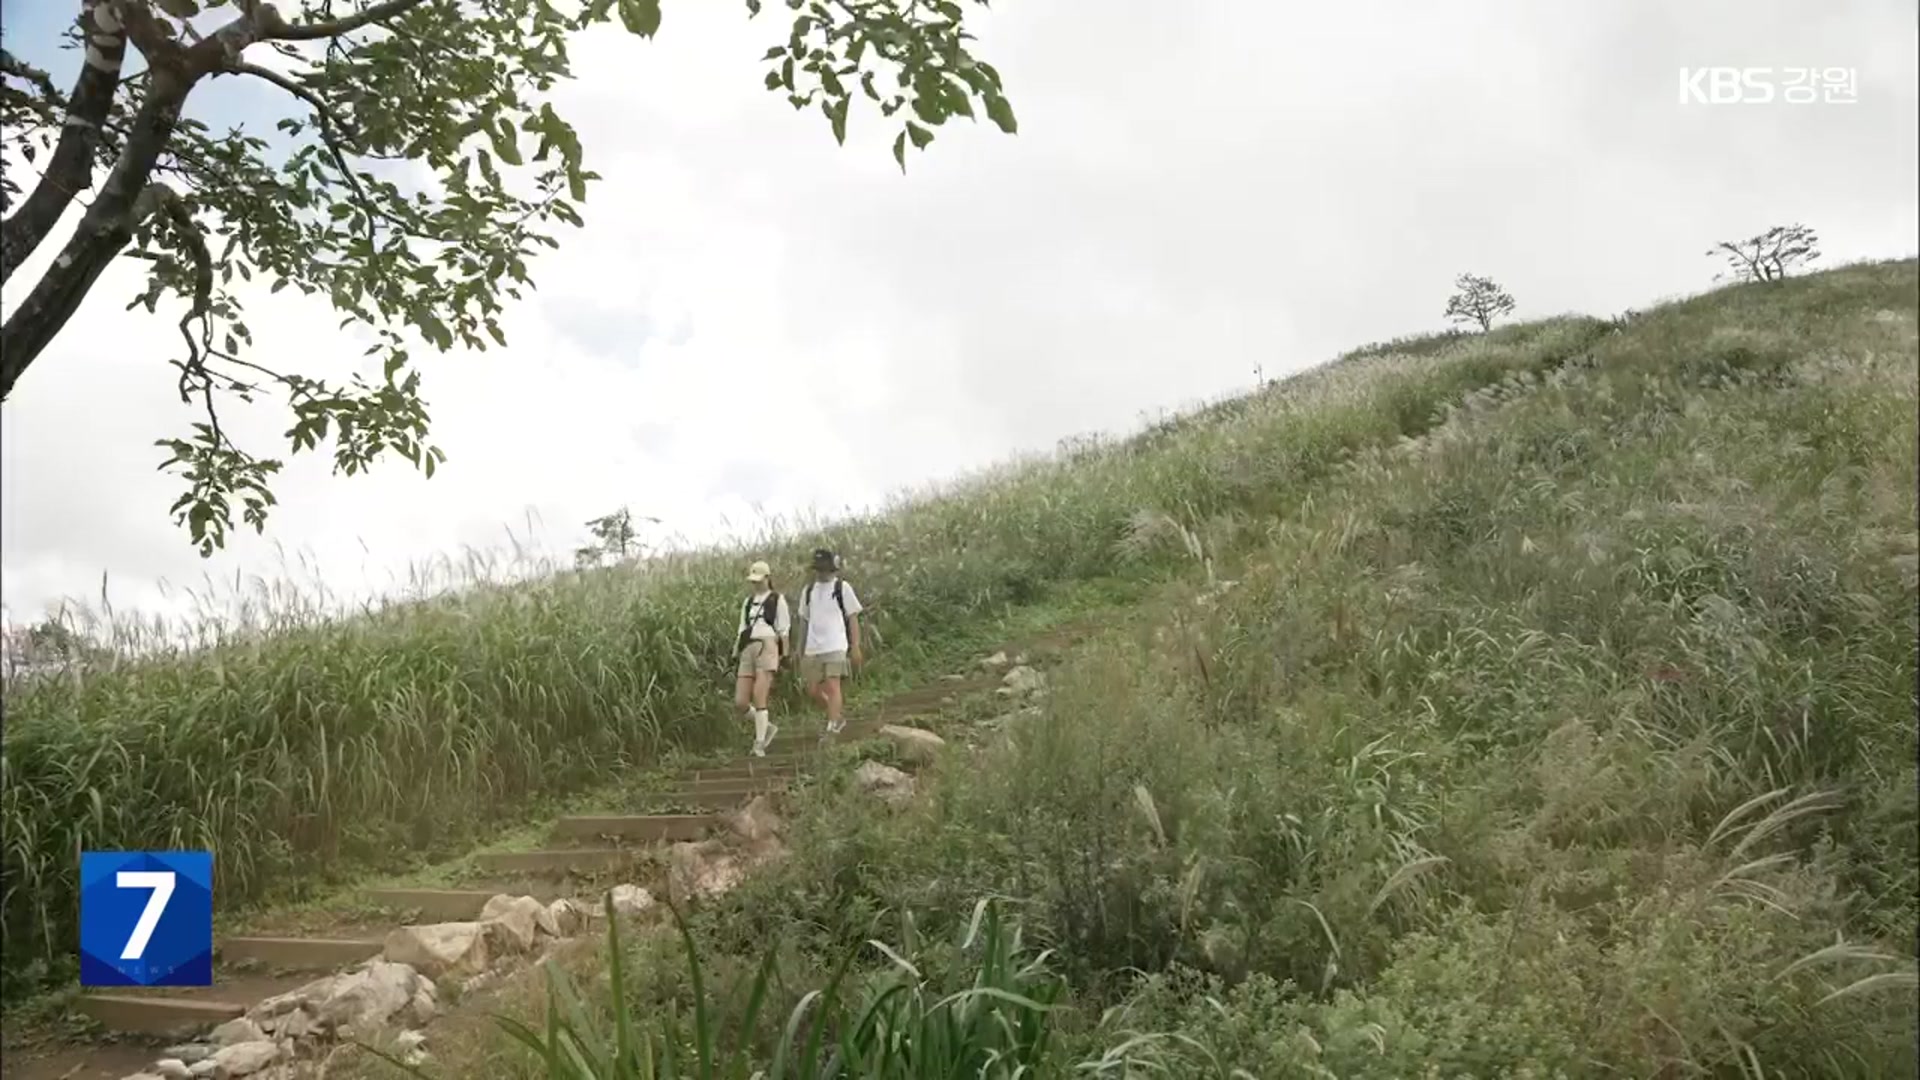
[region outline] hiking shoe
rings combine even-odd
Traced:
[[[843,731],[845,727],[844,719],[831,721],[826,725],[826,733],[829,735],[836,735]]]

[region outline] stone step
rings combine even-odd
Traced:
[[[637,862],[641,853],[638,848],[576,848],[483,854],[476,856],[476,862],[486,873],[555,876],[602,874],[622,870]]]
[[[295,971],[329,971],[348,966],[380,954],[383,940],[375,938],[334,938],[270,937],[228,937],[219,943],[219,959],[225,963],[250,960],[273,969]]]
[[[616,836],[622,840],[646,843],[698,839],[719,823],[718,818],[708,814],[654,814],[645,815],[570,816],[561,818],[556,822],[552,835],[556,839],[581,840]]]

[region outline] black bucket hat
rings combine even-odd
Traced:
[[[838,555],[829,549],[819,548],[812,553],[812,567],[817,571],[836,571],[840,569],[840,559]]]

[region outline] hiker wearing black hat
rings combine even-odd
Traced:
[[[863,608],[851,585],[839,578],[840,558],[824,547],[813,552],[812,566],[816,578],[801,589],[798,601],[798,617],[793,621],[794,632],[802,637],[793,651],[799,656],[799,672],[809,695],[825,709],[827,716],[826,732],[833,735],[843,729],[841,680],[863,664],[859,615]]]

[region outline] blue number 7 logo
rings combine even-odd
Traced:
[[[212,853],[208,851],[160,851],[156,852],[82,852],[80,872],[81,985],[85,986],[211,986],[212,928]]]

